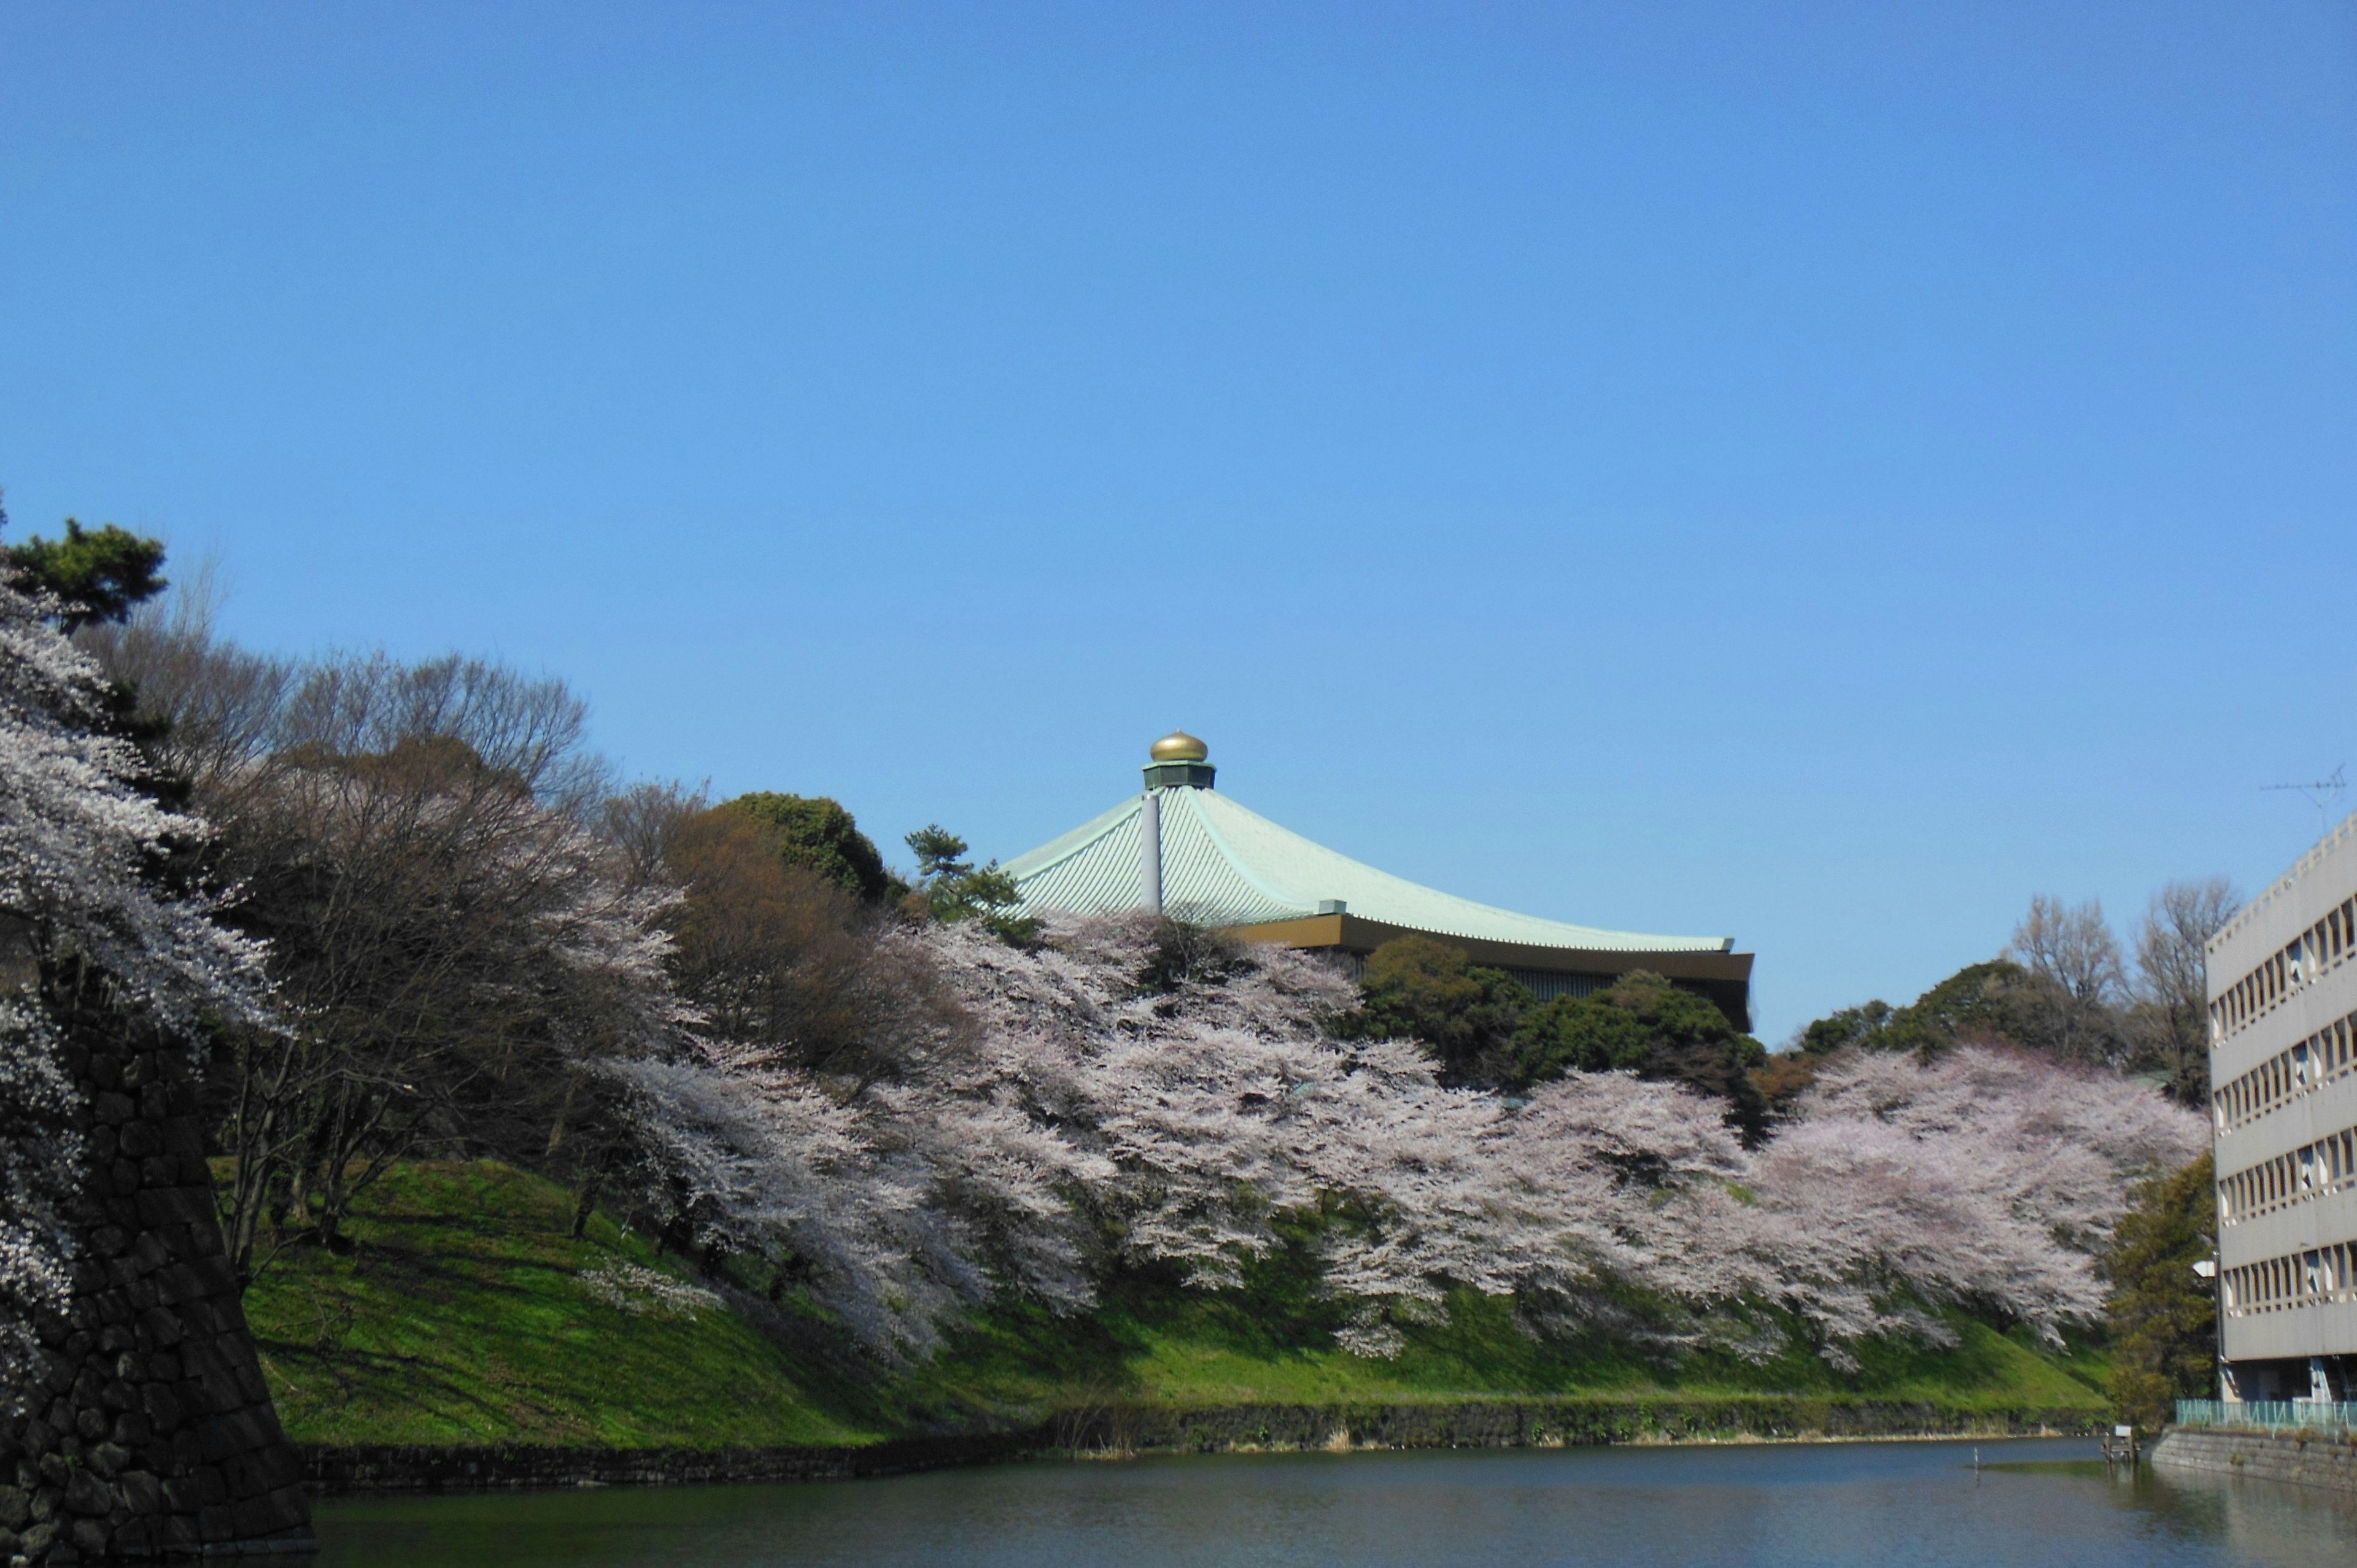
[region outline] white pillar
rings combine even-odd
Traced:
[[[1148,789],[1144,793],[1141,815],[1141,838],[1140,843],[1143,907],[1158,914],[1163,908],[1162,867],[1159,799],[1159,789]]]

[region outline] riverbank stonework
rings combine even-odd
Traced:
[[[44,1364],[23,1411],[0,1425],[0,1558],[48,1564],[307,1550],[312,1546],[300,1457],[281,1432],[224,1254],[192,1090],[178,1047],[149,1033],[124,1039],[116,1015],[102,1040],[97,1028],[70,1031],[64,1063],[81,1085],[89,1169],[74,1219],[78,1254],[70,1311],[42,1326]]]
[[[1062,1454],[1086,1457],[1147,1454],[1556,1446],[1687,1442],[1765,1442],[2085,1434],[2101,1425],[2087,1411],[1958,1412],[1930,1404],[1769,1399],[1718,1402],[1497,1401],[1404,1405],[1265,1405],[1183,1410],[1114,1405],[1066,1412],[1032,1429],[904,1439],[859,1447],[605,1450],[525,1446],[305,1445],[303,1473],[314,1491],[328,1495],[398,1491],[451,1491],[852,1479]]]
[[[2244,1477],[2248,1478],[2357,1491],[2357,1440],[2346,1434],[2243,1432],[2221,1429],[2180,1428],[2169,1431],[2154,1447],[2151,1457],[2156,1467]]]
[[[853,1447],[587,1449],[540,1446],[304,1445],[303,1472],[311,1490],[326,1495],[414,1491],[429,1492],[854,1479],[1020,1460],[1045,1447],[1040,1433],[1028,1432],[904,1439]]]
[[[1930,1403],[1828,1401],[1769,1396],[1719,1401],[1546,1399],[1362,1405],[1264,1405],[1200,1409],[1116,1405],[1064,1412],[1049,1423],[1055,1447],[1076,1452],[1209,1452],[1593,1445],[1652,1442],[1785,1441],[1895,1437],[2083,1434],[2101,1429],[2098,1414],[2083,1410],[1959,1411]]]

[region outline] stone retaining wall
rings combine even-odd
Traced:
[[[303,1471],[312,1489],[324,1494],[845,1479],[1015,1460],[1043,1453],[1107,1454],[1365,1448],[1548,1446],[1738,1437],[1762,1440],[2082,1434],[2099,1429],[2097,1419],[2079,1411],[1958,1412],[1930,1404],[1821,1402],[1774,1398],[1720,1402],[1500,1401],[1406,1405],[1266,1405],[1182,1410],[1115,1404],[1068,1411],[1029,1430],[907,1439],[862,1447],[608,1450],[522,1446],[305,1445]]]
[[[83,1091],[82,1129],[91,1156],[75,1221],[79,1247],[70,1313],[42,1326],[43,1364],[23,1412],[0,1425],[0,1560],[50,1563],[305,1550],[312,1545],[299,1456],[284,1436],[265,1386],[221,1240],[194,1098],[178,1047],[148,1033],[124,1040],[119,1016],[70,1034],[64,1063]]]
[[[2201,1428],[2177,1428],[2167,1433],[2152,1451],[2151,1461],[2157,1467],[2246,1477],[2250,1478],[2357,1490],[2357,1442],[2346,1434],[2331,1436]]]
[[[1046,1445],[1040,1433],[1029,1432],[907,1439],[858,1447],[599,1450],[517,1445],[459,1447],[394,1445],[304,1446],[304,1475],[313,1490],[328,1494],[395,1491],[454,1491],[614,1485],[638,1486],[849,1479],[1020,1459]]]
[[[1053,1446],[1076,1451],[1160,1451],[1211,1452],[1261,1449],[1556,1446],[1742,1438],[1770,1441],[1916,1436],[2079,1434],[2101,1430],[2101,1417],[2084,1411],[2022,1410],[1967,1412],[1926,1403],[1824,1401],[1770,1396],[1717,1401],[1604,1401],[1577,1398],[1360,1405],[1274,1405],[1196,1409],[1118,1405],[1061,1412],[1048,1425]]]

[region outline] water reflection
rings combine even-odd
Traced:
[[[503,1568],[937,1564],[1079,1565],[1532,1564],[1727,1565],[2054,1564],[2073,1568],[2348,1564],[2357,1545],[2357,1499],[2320,1491],[2220,1477],[2107,1474],[2090,1443],[1980,1443],[1985,1469],[1975,1472],[1970,1443],[1201,1457],[1104,1464],[1039,1463],[859,1483],[333,1501],[320,1506],[321,1568]]]

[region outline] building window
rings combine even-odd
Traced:
[[[2348,1074],[2357,1063],[2357,1014],[2352,1014],[2262,1063],[2217,1090],[2213,1099],[2221,1133],[2226,1133],[2317,1087]]]

